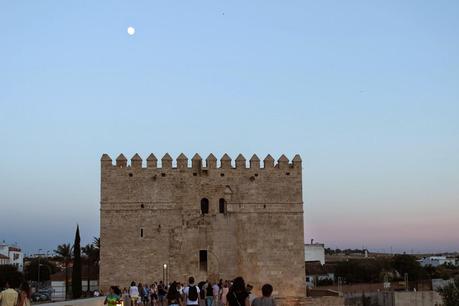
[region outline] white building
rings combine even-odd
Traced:
[[[0,254],[0,265],[8,265],[9,263],[9,257],[2,254]]]
[[[0,255],[3,255],[1,261],[0,259],[0,264],[7,265],[12,265],[17,267],[18,271],[23,272],[24,258],[24,256],[21,250],[18,246],[13,245],[9,245],[4,242],[0,244]],[[6,258],[7,256],[8,260],[6,260],[5,256]]]
[[[324,244],[318,243],[314,243],[313,239],[310,244],[306,244],[304,245],[305,255],[305,262],[319,261],[323,266],[325,263],[325,251]]]
[[[60,271],[50,276],[52,291],[52,295],[51,297],[52,301],[61,301],[65,300],[66,294],[66,287],[65,283],[66,275],[65,269],[62,271]],[[98,280],[99,276],[98,271],[98,267],[93,266],[90,270],[89,283],[89,289],[92,295],[94,291],[99,290],[99,284]],[[88,288],[88,271],[87,266],[83,265],[82,268],[81,282],[82,284],[82,291],[86,292]],[[70,293],[72,286],[72,268],[67,268],[68,288]]]
[[[450,264],[454,265],[456,264],[456,260],[451,258],[447,258],[446,256],[432,256],[428,257],[424,257],[423,259],[418,260],[421,266],[426,267],[424,266],[429,266],[436,267],[440,266],[444,264]]]

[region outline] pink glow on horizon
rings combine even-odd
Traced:
[[[382,217],[379,219],[372,219],[368,218],[369,222],[365,222],[365,218],[360,218],[332,221],[326,223],[306,220],[305,225],[305,241],[308,242],[310,238],[314,238],[318,242],[322,242],[330,247],[349,248],[364,247],[372,249],[386,249],[388,252],[391,246],[400,251],[404,250],[427,251],[459,251],[459,241],[456,234],[459,230],[459,223],[455,220],[455,216],[434,215],[426,218],[412,216],[411,219],[404,220],[400,217],[395,217],[390,220],[386,217]]]

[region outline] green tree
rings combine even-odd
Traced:
[[[380,260],[370,259],[356,259],[354,260],[345,261],[337,263],[335,272],[336,276],[344,278],[347,282],[352,283],[375,282],[380,281],[383,274],[382,272],[387,270],[386,267],[386,263]]]
[[[75,239],[73,249],[73,256],[74,260],[72,274],[72,295],[74,299],[77,299],[81,297],[82,291],[82,287],[81,264],[81,257],[80,240],[79,227],[77,224],[77,227],[75,235]]]
[[[443,297],[444,306],[455,306],[459,305],[459,278],[456,278],[454,282],[447,285],[443,287],[438,290],[439,294]]]
[[[89,295],[90,289],[90,283],[91,267],[98,263],[99,259],[99,249],[93,244],[88,244],[82,248],[82,251],[85,255],[85,259],[87,266],[87,276],[88,274],[87,281],[87,292]]]
[[[100,239],[99,237],[95,237],[94,236],[92,245],[93,245],[95,249],[94,250],[94,257],[96,265],[98,266],[100,261]]]
[[[50,262],[47,258],[33,258],[29,264],[25,268],[25,275],[27,280],[32,281],[38,281],[38,273],[39,275],[39,281],[46,281],[50,280],[50,275],[56,273],[58,270],[55,264]]]
[[[95,249],[100,250],[100,237],[93,237],[93,245],[97,248]]]
[[[67,300],[68,290],[68,282],[69,284],[68,278],[69,264],[71,263],[72,257],[72,247],[68,244],[60,244],[62,245],[58,245],[57,249],[53,251],[64,264],[65,270],[65,286],[66,298]]]
[[[426,272],[422,268],[418,261],[417,261],[415,256],[405,254],[401,255],[395,255],[392,259],[392,265],[395,270],[404,278],[405,273],[408,274],[408,279],[416,281],[421,279],[426,276]]]

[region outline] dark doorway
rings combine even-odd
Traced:
[[[201,201],[201,214],[208,214],[209,212],[209,200],[207,198],[203,198]]]

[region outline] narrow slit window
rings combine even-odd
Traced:
[[[142,227],[140,230],[140,237],[143,238],[144,236],[144,230]]]
[[[221,198],[219,201],[219,213],[223,214],[226,213],[226,203],[225,199]]]
[[[200,271],[207,272],[208,262],[208,257],[207,250],[200,250],[199,253],[199,265]]]

